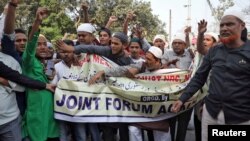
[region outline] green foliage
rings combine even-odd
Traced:
[[[41,29],[42,33],[45,34],[48,39],[53,40],[59,38],[63,36],[65,32],[72,33],[76,33],[76,27],[77,17],[82,17],[82,12],[79,7],[80,5],[80,0],[22,0],[18,6],[16,14],[16,27],[22,28],[26,30],[31,26],[34,20],[37,8],[41,6],[44,6],[48,8],[50,12],[50,16],[44,21],[43,21]],[[122,26],[127,13],[127,12],[132,10],[136,14],[136,18],[129,24],[129,30],[134,24],[139,23],[143,26],[146,31],[147,35],[146,37],[151,41],[155,35],[160,33],[166,35],[166,33],[163,28],[164,28],[165,24],[161,22],[157,16],[152,14],[152,11],[150,2],[141,1],[137,0],[86,0],[89,4],[89,11],[88,9],[89,19],[93,19],[93,20],[97,27],[105,26],[110,16],[114,15],[118,17],[118,21],[113,24],[111,28],[112,32],[118,31],[122,31]],[[0,9],[2,12],[4,6],[8,0],[0,0]]]
[[[91,9],[90,7],[89,14],[90,12],[90,17],[94,17],[95,24],[98,26],[105,26],[110,16],[115,15],[118,19],[118,21],[111,27],[112,31],[122,31],[122,27],[124,20],[126,17],[127,12],[132,10],[136,15],[136,18],[130,23],[129,28],[130,29],[134,24],[139,23],[146,29],[147,36],[146,36],[148,40],[152,40],[155,35],[160,33],[166,35],[166,33],[164,29],[165,24],[160,21],[158,17],[158,16],[152,14],[152,11],[150,2],[141,1],[135,0],[96,0],[94,4],[92,9],[96,9],[94,13]]]

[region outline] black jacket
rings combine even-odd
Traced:
[[[21,74],[17,71],[13,70],[2,62],[0,60],[0,77],[2,77],[6,79],[14,82],[24,86],[27,87],[35,89],[45,89],[46,87],[46,83],[41,82],[27,77]]]
[[[224,113],[225,119],[226,124],[236,124],[250,120],[250,54],[250,43],[248,40],[245,44],[238,48],[231,49],[221,44],[210,49],[207,55],[204,57],[203,62],[181,96],[180,99],[182,102],[186,102],[191,96],[203,86],[207,79],[208,75],[211,69],[210,83],[207,98],[206,96],[205,102],[207,110],[213,118],[217,118],[218,114],[221,109]]]

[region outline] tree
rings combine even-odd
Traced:
[[[18,6],[16,20],[16,26],[27,30],[29,26],[31,26],[35,17],[36,9],[41,6],[44,6],[48,8],[50,12],[50,16],[44,21],[41,27],[41,32],[46,35],[47,39],[57,39],[63,36],[64,32],[75,33],[76,31],[75,24],[78,20],[79,17],[83,18],[80,8],[79,9],[81,0],[23,0]],[[140,23],[146,30],[147,38],[152,40],[155,35],[160,33],[166,35],[164,28],[165,24],[161,22],[157,16],[152,14],[151,3],[139,0],[86,0],[89,4],[89,8],[88,12],[89,16],[97,27],[105,26],[110,16],[114,15],[118,17],[118,20],[111,28],[112,31],[121,31],[124,20],[128,11],[131,10],[137,15],[133,22],[130,23],[129,30],[135,24]],[[2,9],[8,0],[3,0],[0,2],[0,6]]]
[[[137,15],[134,21],[128,26],[130,30],[132,26],[137,23],[141,23],[142,26],[146,29],[147,37],[147,38],[152,40],[155,35],[160,33],[166,35],[166,33],[164,29],[165,24],[160,21],[158,17],[158,16],[152,14],[152,11],[150,2],[141,1],[135,0],[89,0],[87,1],[89,4],[89,8],[88,12],[89,16],[97,27],[100,27],[105,26],[110,16],[116,16],[118,19],[118,21],[114,23],[111,29],[113,32],[118,31],[122,31],[122,26],[125,18],[128,11],[131,10]],[[83,18],[80,10],[79,9],[79,3],[75,2],[77,3],[71,3],[70,7],[68,7],[68,10],[72,13],[73,13],[75,21],[77,21],[79,17]]]
[[[211,0],[207,0],[207,2],[209,6],[212,13],[212,17],[213,15],[214,17],[217,21],[220,21],[222,17],[224,14],[225,10],[233,6],[234,6],[234,4],[233,0],[219,0],[219,4],[220,3],[215,9],[210,1]]]
[[[209,6],[212,13],[212,15],[215,19],[215,22],[213,27],[215,28],[214,31],[218,31],[219,30],[219,26],[218,26],[221,19],[224,14],[225,10],[226,10],[231,7],[235,5],[234,4],[233,0],[219,0],[219,4],[220,3],[217,7],[214,7],[210,1],[211,0],[207,0],[207,2]]]

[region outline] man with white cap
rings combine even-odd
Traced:
[[[188,50],[186,50],[186,48],[185,35],[183,33],[179,33],[175,35],[173,40],[172,42],[172,46],[173,50],[166,50],[166,53],[165,51],[162,59],[162,63],[168,68],[173,68],[188,69],[190,65],[192,60],[192,56]]]
[[[181,69],[188,70],[191,64],[193,58],[192,57],[191,53],[186,49],[187,45],[186,40],[186,35],[183,33],[177,33],[174,37],[172,43],[172,49],[167,50],[164,53],[162,60],[162,62],[165,68],[177,68]],[[185,140],[186,130],[191,117],[192,109],[189,110],[179,115],[170,119],[171,136],[174,140],[178,141],[182,141]],[[175,129],[176,125],[176,121],[178,121],[178,125],[177,130]],[[175,131],[177,131],[177,135],[175,135]],[[176,140],[175,138],[176,136]]]
[[[214,46],[219,42],[219,38],[218,34],[217,34],[213,32],[207,32],[207,21],[205,21],[204,19],[202,20],[198,23],[198,29],[197,50],[200,54],[204,55],[207,54],[207,53],[209,49],[210,48]]]
[[[158,34],[154,37],[153,41],[153,45],[160,48],[160,50],[161,48],[164,54],[164,52],[166,43],[166,39],[165,35],[159,34]]]
[[[219,42],[219,35],[213,32],[207,32],[207,20],[206,22],[203,18],[198,24],[197,50],[199,54],[197,54],[199,58],[199,62],[198,66],[201,64],[204,57],[204,55],[206,55],[209,49],[214,46]],[[204,99],[201,99],[194,107],[194,118],[195,136],[196,141],[201,141],[201,120],[202,118],[201,113],[204,102]],[[200,92],[207,95],[207,91],[202,91]],[[210,82],[208,78],[206,85],[208,86]]]
[[[172,111],[174,112],[178,112],[183,104],[197,91],[203,86],[207,79],[209,73],[211,70],[209,89],[209,93],[206,97],[202,115],[202,141],[208,141],[208,133],[213,133],[208,131],[208,125],[218,125],[216,124],[225,125],[233,124],[240,125],[244,125],[242,124],[250,125],[250,113],[249,109],[250,105],[250,88],[249,90],[250,82],[250,70],[249,72],[250,64],[250,59],[249,55],[250,51],[250,41],[243,41],[241,38],[241,33],[245,28],[244,15],[237,11],[227,11],[222,18],[220,24],[220,40],[222,44],[220,44],[212,48],[210,48],[201,65],[181,96],[178,101],[173,104]]]
[[[79,44],[88,44],[86,45],[92,44],[95,38],[94,33],[95,31],[96,33],[95,27],[90,23],[85,23],[81,24],[77,29],[77,33],[78,39]]]
[[[94,84],[96,81],[104,76],[108,77],[112,76],[116,77],[121,76],[134,77],[134,75],[138,73],[149,72],[153,72],[158,70],[162,68],[161,60],[162,56],[162,50],[158,47],[153,46],[149,48],[145,55],[145,62],[140,62],[136,64],[132,64],[128,66],[121,66],[112,68],[108,70],[104,70],[99,72],[89,80],[89,84]],[[170,131],[166,132],[154,130],[153,132],[154,134],[154,140],[159,141],[169,141],[171,140]],[[142,141],[142,138],[140,130],[137,129],[139,128],[132,126],[129,127],[130,131],[130,141]],[[163,123],[167,123],[167,120],[166,122]]]

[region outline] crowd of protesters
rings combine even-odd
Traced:
[[[175,34],[172,41],[167,41],[165,35],[157,34],[149,43],[144,36],[143,25],[134,25],[131,34],[128,36],[128,26],[135,15],[130,10],[124,20],[123,31],[113,32],[109,28],[118,19],[112,15],[107,23],[98,32],[93,24],[88,22],[88,18],[86,5],[81,7],[85,12],[85,23],[79,23],[75,32],[78,37],[74,40],[68,39],[66,35],[62,40],[57,40],[54,48],[45,35],[40,34],[40,24],[49,16],[48,9],[41,7],[37,9],[35,19],[28,34],[22,29],[15,29],[15,13],[20,0],[9,0],[1,17],[0,26],[1,47],[0,58],[0,141],[85,141],[89,140],[96,141],[142,141],[146,140],[153,141],[185,141],[186,131],[194,110],[194,117],[196,141],[207,141],[208,133],[207,125],[226,124],[250,125],[250,53],[250,43],[247,38],[244,15],[238,11],[226,11],[220,22],[220,28],[219,33],[209,32],[206,20],[201,20],[198,24],[198,33],[197,42],[190,44],[191,27],[186,27],[184,31]],[[58,82],[70,73],[70,67],[79,65],[78,59],[81,53],[95,54],[106,57],[119,66],[98,72],[88,81],[89,85],[94,85],[97,80],[103,78],[104,75],[108,77],[113,76],[134,77],[135,74],[146,72],[150,73],[160,69],[175,68],[190,71],[195,54],[200,56],[199,67],[182,94],[179,100],[175,101],[171,110],[176,113],[180,111],[182,105],[198,91],[202,91],[203,84],[208,85],[209,89],[206,97],[193,107],[172,118],[166,119],[165,131],[145,129],[125,123],[81,123],[58,120],[54,118],[53,94]]]

